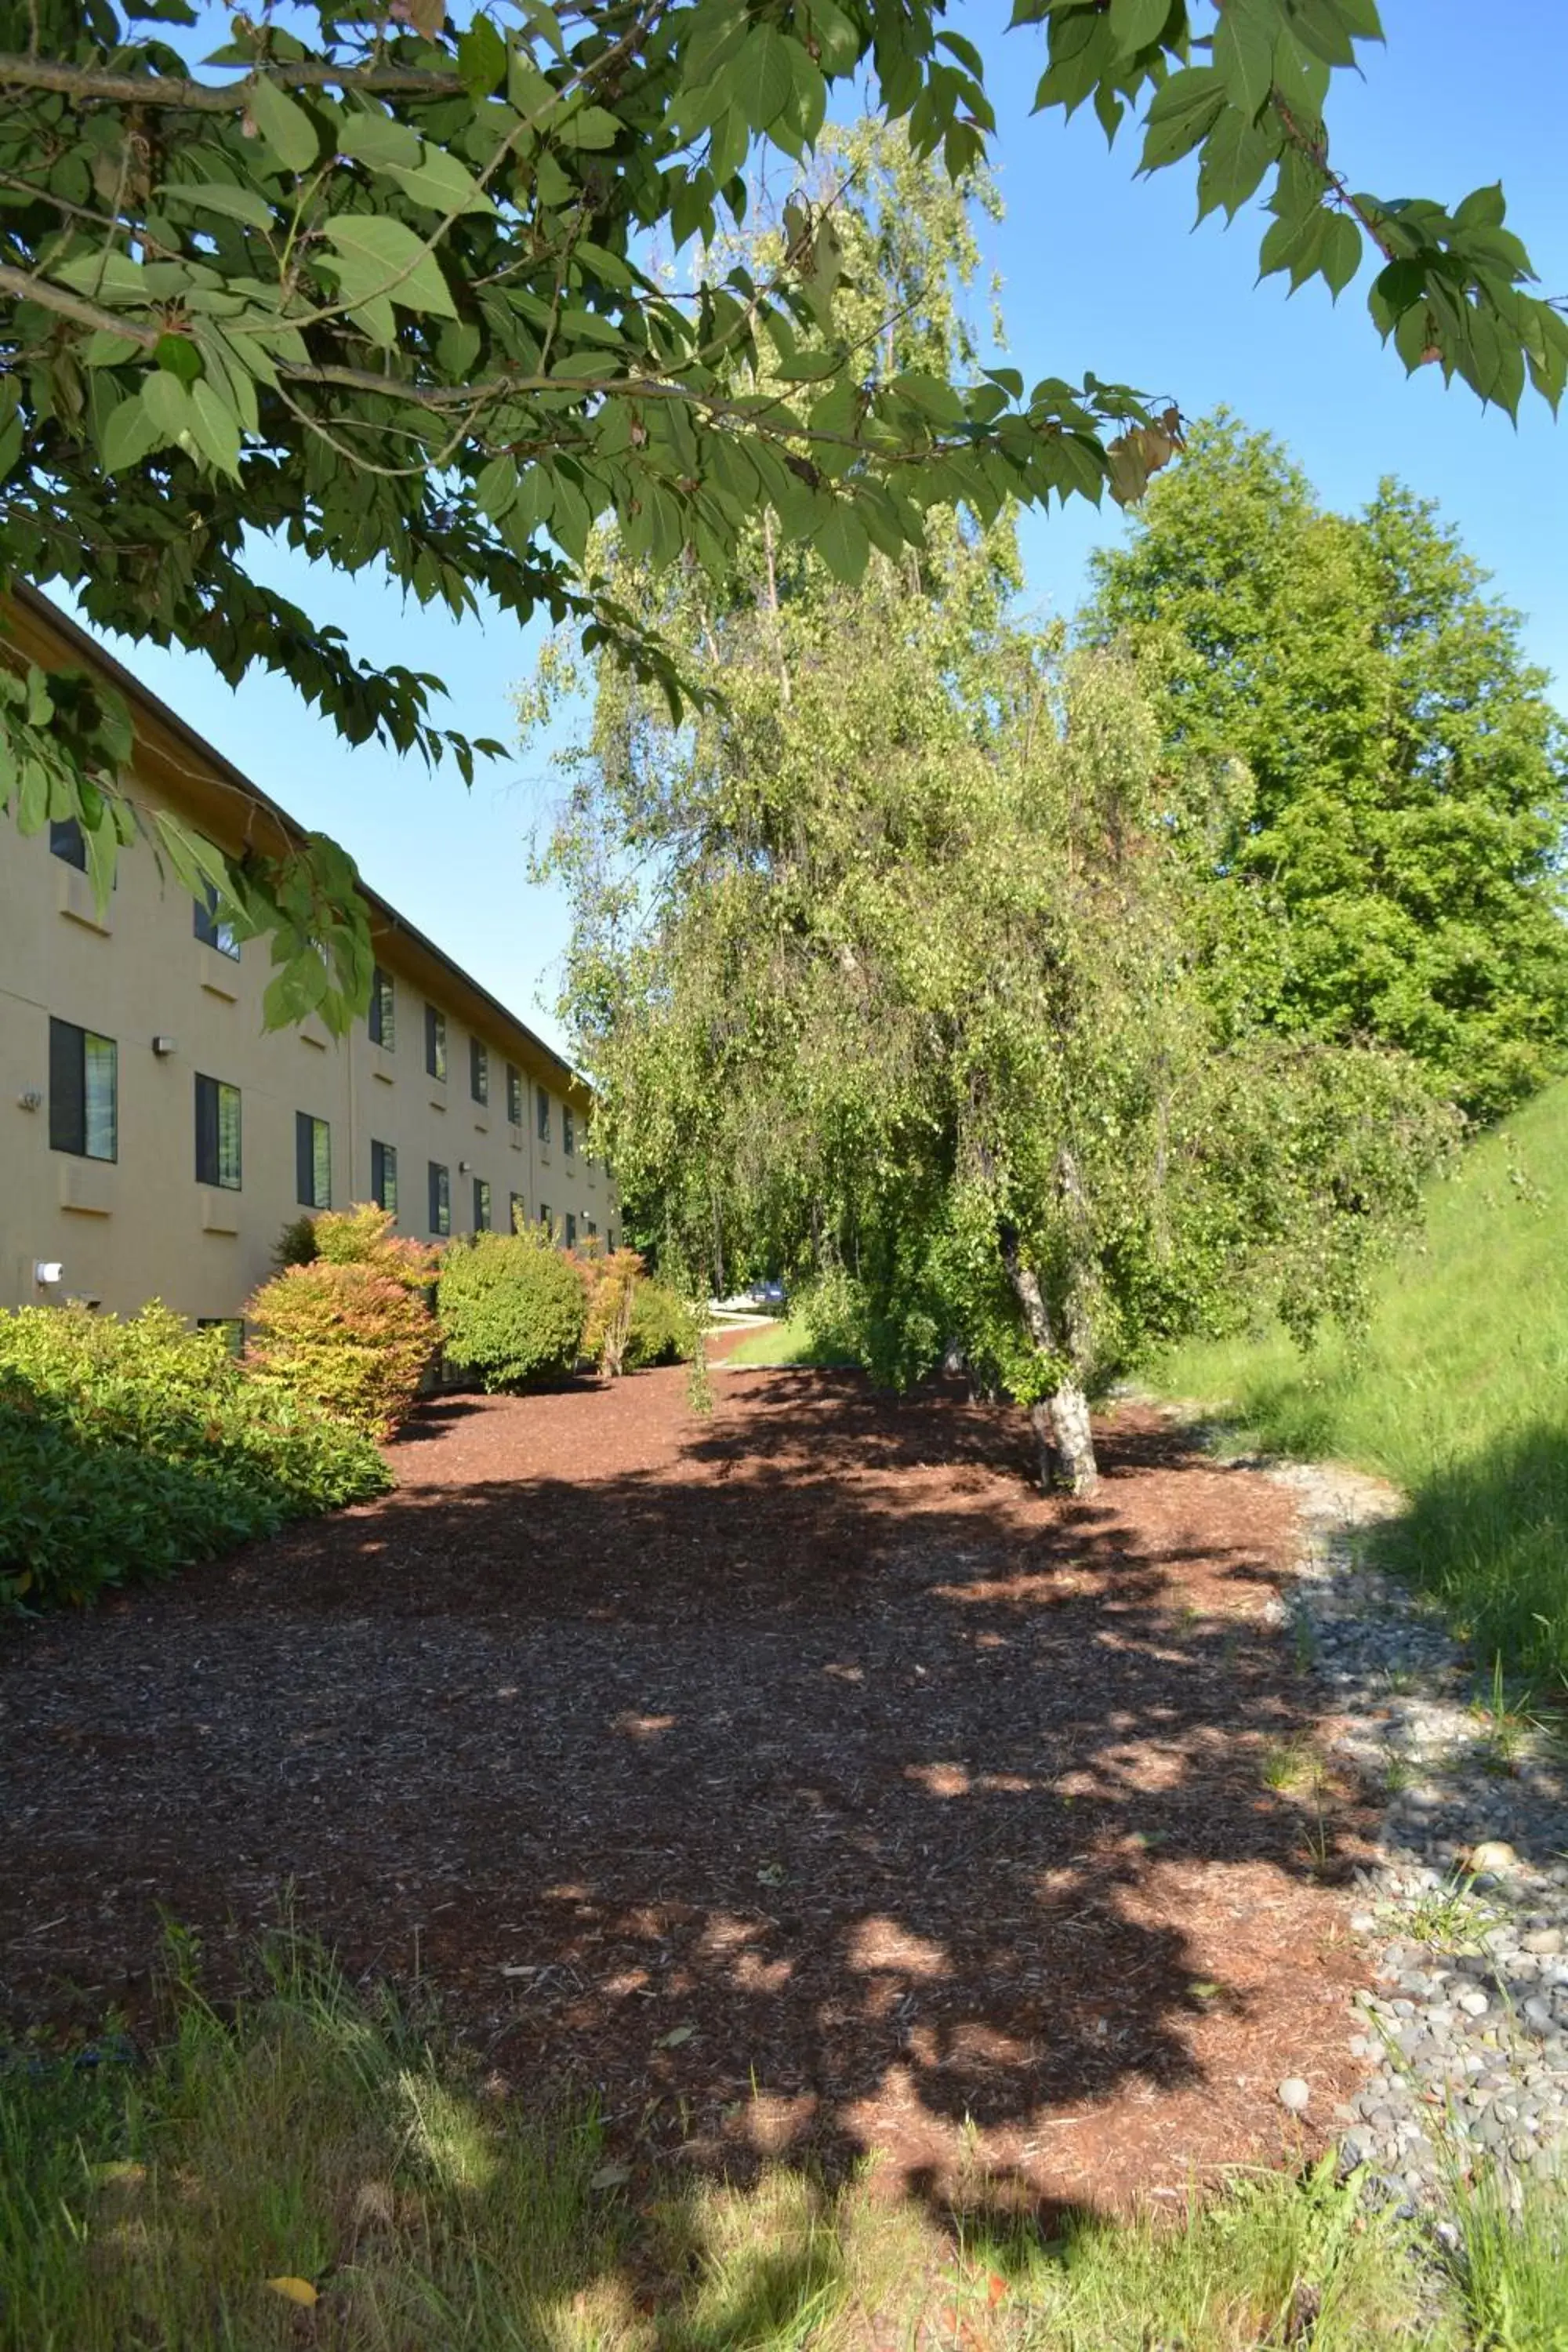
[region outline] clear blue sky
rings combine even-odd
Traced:
[[[1173,398],[1192,416],[1222,403],[1287,441],[1329,504],[1359,505],[1388,472],[1437,499],[1508,601],[1524,610],[1532,656],[1568,682],[1568,435],[1532,397],[1518,428],[1429,369],[1410,381],[1371,329],[1359,285],[1332,305],[1320,280],[1289,300],[1278,278],[1256,288],[1257,214],[1191,232],[1193,164],[1135,182],[1135,133],[1109,152],[1089,109],[1068,128],[1027,114],[1041,59],[1033,30],[1005,35],[1002,0],[972,0],[948,16],[984,47],[1000,124],[994,156],[1008,214],[986,236],[987,261],[1002,275],[1010,359],[1026,377],[1094,372]],[[301,820],[342,840],[371,882],[527,1020],[558,1038],[551,1010],[566,927],[562,902],[527,881],[527,840],[552,790],[541,751],[495,763],[467,792],[457,775],[370,748],[348,749],[280,683],[257,677],[233,694],[198,656],[117,646],[141,677]],[[1336,76],[1335,157],[1355,186],[1450,200],[1499,176],[1547,292],[1568,294],[1568,181],[1562,165],[1562,98],[1568,86],[1568,4],[1546,0],[1382,0],[1388,41],[1358,87]],[[275,576],[320,619],[343,625],[360,653],[438,673],[451,690],[450,720],[471,734],[513,739],[509,689],[530,670],[533,638],[509,622],[458,625],[364,581],[353,584],[279,558]],[[1115,513],[1079,504],[1025,521],[1030,603],[1069,612],[1081,596],[1089,551],[1121,536]]]

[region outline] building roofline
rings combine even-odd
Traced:
[[[302,843],[309,830],[304,826],[59,606],[31,585],[17,581],[6,590],[6,597],[47,631],[54,632],[89,664],[107,675],[127,699],[154,718],[160,727],[180,740],[202,766],[271,818],[287,838]],[[362,879],[358,889],[373,916],[443,971],[464,992],[483,1004],[500,1025],[525,1040],[526,1047],[562,1074],[568,1088],[591,1094],[590,1083],[512,1011]]]

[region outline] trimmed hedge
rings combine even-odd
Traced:
[[[0,1316],[0,1606],[87,1601],[104,1588],[174,1572],[308,1516],[384,1492],[392,1480],[377,1450],[364,1436],[319,1410],[254,1381],[231,1354],[221,1331],[191,1332],[179,1317],[155,1302],[128,1321],[74,1308],[30,1307]]]
[[[488,1391],[512,1390],[534,1380],[563,1377],[574,1368],[582,1345],[585,1316],[584,1287],[577,1267],[542,1232],[530,1229],[510,1235],[489,1232],[452,1243],[443,1254],[437,1306],[447,1360],[453,1367],[475,1373]]]

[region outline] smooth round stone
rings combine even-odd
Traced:
[[[1489,2008],[1488,1995],[1477,1989],[1463,1993],[1458,1996],[1456,2006],[1469,2017],[1479,2018],[1487,2014]]]
[[[1303,2114],[1310,2104],[1310,2093],[1307,2081],[1298,2076],[1289,2076],[1281,2081],[1278,2086],[1277,2095],[1280,2103],[1289,2113]]]

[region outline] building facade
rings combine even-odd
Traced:
[[[195,1321],[232,1321],[269,1271],[280,1229],[300,1214],[373,1200],[395,1211],[399,1231],[426,1240],[547,1219],[559,1242],[619,1241],[619,1216],[609,1172],[585,1149],[591,1095],[569,1066],[391,907],[366,892],[377,969],[370,1009],[339,1039],[313,1018],[279,1032],[262,1028],[262,997],[271,969],[267,939],[239,942],[166,871],[145,838],[122,852],[110,906],[100,914],[74,824],[54,824],[27,838],[0,817],[0,1307],[77,1300],[125,1314],[155,1297]],[[247,845],[276,856],[302,834],[285,813],[43,597],[24,589],[11,600],[6,635],[21,653],[47,668],[93,668],[121,690],[137,735],[130,791],[145,810],[169,809],[229,855]]]

